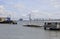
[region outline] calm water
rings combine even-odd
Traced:
[[[25,23],[24,22],[20,22],[16,25],[10,24],[0,24],[0,39],[60,39],[60,31],[53,31],[45,30],[42,28],[29,27],[25,27],[21,25]]]

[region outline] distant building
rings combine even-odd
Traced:
[[[23,21],[22,17],[21,19],[20,17],[19,21]]]
[[[0,22],[1,22],[5,20],[10,20],[10,18],[6,17],[0,17]]]

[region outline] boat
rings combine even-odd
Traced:
[[[44,23],[44,30],[48,29],[53,30],[60,30],[60,21],[48,21]]]

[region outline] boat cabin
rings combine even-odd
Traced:
[[[46,22],[44,23],[44,27],[45,31],[47,29],[60,29],[60,22]]]

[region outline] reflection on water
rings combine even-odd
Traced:
[[[20,23],[16,25],[8,24],[0,24],[0,39],[59,39],[60,37],[60,31],[57,31],[45,30],[42,28],[36,28],[26,27],[22,26],[22,22],[20,22]]]
[[[49,37],[49,39],[59,39],[60,37],[60,31],[56,30],[55,32],[55,30],[51,31],[53,30],[49,30],[47,31],[48,35],[47,37]]]

